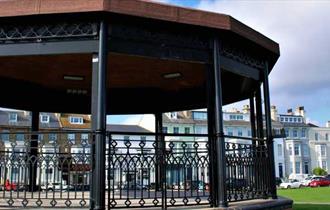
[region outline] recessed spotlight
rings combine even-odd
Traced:
[[[182,77],[182,74],[179,72],[174,72],[172,73],[168,73],[163,75],[163,78],[168,79],[172,79]]]
[[[85,80],[84,79],[84,77],[82,76],[78,76],[68,75],[64,75],[63,79],[64,77],[64,80],[79,81]]]

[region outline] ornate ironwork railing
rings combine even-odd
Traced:
[[[12,24],[9,25],[3,24],[0,27],[0,43],[9,44],[14,43],[37,42],[48,41],[69,40],[77,38],[85,38],[92,39],[97,36],[97,25],[95,22],[73,21],[65,21],[67,22],[53,23],[47,23],[29,24],[27,23],[14,25]]]
[[[88,207],[89,203],[89,178],[91,157],[90,154],[90,144],[92,137],[92,133],[88,132],[79,132],[71,131],[69,132],[33,132],[1,133],[0,162],[0,173],[1,177],[0,184],[0,205],[10,207]],[[30,146],[33,141],[38,142],[37,146],[34,145]]]
[[[211,196],[210,159],[208,135],[194,134],[171,134],[106,132],[106,202],[109,208],[154,207],[166,207],[186,205],[210,205],[212,201]],[[66,132],[32,132],[0,133],[0,207],[72,207],[85,208],[89,207],[91,175],[91,149],[93,136],[93,132],[70,131]],[[244,200],[269,197],[271,184],[268,151],[265,140],[260,139],[230,136],[225,136],[226,183],[227,201],[232,202]]]
[[[270,174],[268,150],[266,146],[266,141],[263,139],[239,137],[240,136],[225,136],[226,164],[226,178],[227,198],[228,202],[240,201],[245,200],[261,198],[268,198],[270,195]]]
[[[109,141],[107,153],[108,162],[107,167],[108,197],[108,204],[110,208],[121,207],[171,206],[209,204],[209,180],[208,175],[209,163],[207,135],[166,134],[155,139],[155,134],[127,133],[109,133],[108,137]],[[118,138],[121,135],[128,135],[122,139]]]

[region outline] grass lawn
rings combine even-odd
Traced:
[[[301,202],[320,203],[330,203],[330,187],[323,187],[315,188],[305,187],[307,188],[295,189],[281,189],[277,191],[279,196],[290,198],[295,202]]]
[[[279,196],[281,196],[289,198],[293,200],[294,201],[294,205],[293,209],[296,210],[330,210],[330,187],[325,187],[313,188],[305,187],[307,188],[295,189],[281,189],[277,191]],[[310,203],[312,204],[307,204]]]
[[[305,204],[294,204],[293,206],[293,210],[328,210],[330,209],[330,205],[321,205]]]

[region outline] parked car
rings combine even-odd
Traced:
[[[312,187],[328,186],[330,186],[330,180],[327,179],[322,177],[318,177],[320,178],[316,178],[309,183],[309,186]]]
[[[309,174],[290,174],[288,178],[291,180],[297,180],[301,182],[302,181],[306,178],[310,176]]]
[[[285,181],[284,181],[280,184],[280,188],[288,189],[293,188],[301,188],[303,186],[301,182],[300,182],[296,179],[290,179]]]
[[[41,186],[41,189],[47,191],[68,191],[69,189],[68,185],[61,183],[63,184],[59,183],[49,183],[47,186],[46,184]]]
[[[330,174],[326,175],[323,177],[326,178],[328,180],[330,180]]]
[[[312,181],[318,178],[323,178],[319,176],[311,176],[306,178],[301,182],[304,186],[309,186],[311,182]]]
[[[5,185],[4,187],[6,191],[10,191],[13,190],[13,191],[17,190],[17,184],[13,182],[11,184],[9,180],[6,180]]]

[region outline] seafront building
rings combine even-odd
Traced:
[[[312,173],[312,170],[318,166],[328,171],[330,160],[330,122],[324,127],[320,127],[306,122],[306,111],[301,105],[294,110],[288,109],[286,113],[278,113],[276,106],[272,106],[271,111],[274,140],[274,152],[276,176],[282,178],[296,178],[300,179]],[[190,134],[188,133],[203,134],[207,134],[207,114],[206,110],[192,110],[194,111],[173,112],[164,114],[164,132],[177,134],[181,133]],[[248,105],[244,105],[242,111],[234,108],[223,112],[225,134],[229,136],[251,137],[250,109]],[[152,130],[152,127],[144,126],[148,124],[142,121],[140,125]]]

